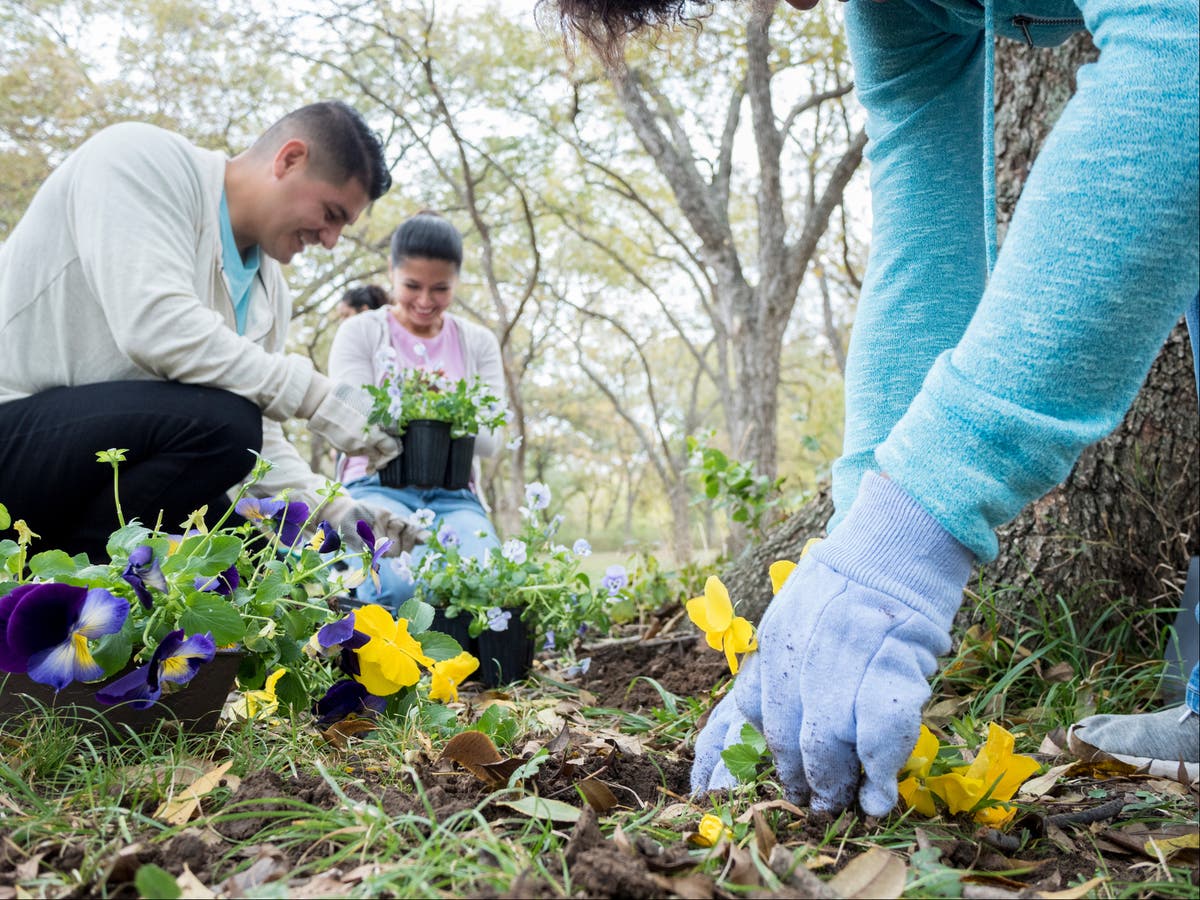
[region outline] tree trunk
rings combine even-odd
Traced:
[[[985,590],[1005,588],[1002,601],[1005,612],[1031,611],[1043,597],[1063,596],[1072,610],[1080,633],[1113,603],[1130,615],[1158,606],[1174,607],[1179,601],[1189,556],[1198,553],[1200,526],[1197,438],[1200,428],[1190,346],[1182,323],[1172,333],[1123,423],[1109,436],[1084,452],[1065,483],[1034,503],[999,532],[1001,556],[979,573]],[[1076,68],[1096,56],[1090,40],[1081,34],[1056,51],[1040,51],[1002,40],[997,49],[997,194],[1000,235],[1009,220],[1034,157],[1074,89]],[[724,575],[746,614],[759,618],[771,597],[766,568],[775,559],[795,559],[807,538],[820,534],[832,508],[827,490],[770,533],[762,543],[749,549]],[[1149,618],[1139,632],[1145,642],[1144,650],[1154,651],[1159,623]]]

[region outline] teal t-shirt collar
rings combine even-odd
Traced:
[[[236,323],[236,330],[239,335],[244,335],[254,280],[259,270],[260,262],[259,246],[255,245],[248,252],[244,259],[238,248],[231,224],[225,192],[222,191],[219,211],[223,269],[228,282]]]

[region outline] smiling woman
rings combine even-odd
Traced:
[[[390,306],[362,313],[344,322],[335,336],[329,362],[331,376],[338,381],[375,387],[392,382],[397,374],[417,374],[420,379],[400,379],[411,386],[416,380],[436,385],[481,384],[502,409],[507,395],[498,340],[488,329],[449,313],[463,260],[463,245],[460,233],[449,220],[431,211],[423,211],[403,222],[392,235],[389,271],[392,290]],[[449,487],[438,477],[436,485],[422,480],[421,486],[395,487],[384,485],[377,474],[371,474],[365,458],[352,456],[341,465],[339,475],[351,496],[385,507],[404,519],[420,509],[432,510],[439,528],[450,527],[461,540],[460,553],[474,559],[500,544],[481,500],[480,469],[476,459],[469,460],[471,474],[465,487]],[[411,579],[386,566],[380,569],[381,587],[368,584],[359,589],[360,598],[396,607],[413,595],[415,587]],[[493,455],[500,446],[499,433],[485,426],[474,433],[474,457]],[[414,549],[413,569],[425,552],[425,544]],[[444,456],[437,467],[439,473],[447,467]]]

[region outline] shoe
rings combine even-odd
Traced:
[[[1200,717],[1184,705],[1153,713],[1126,715],[1097,715],[1086,718],[1071,726],[1068,732],[1068,749],[1086,763],[1111,759],[1130,764],[1151,774],[1179,781],[1181,766],[1190,784],[1200,780]]]

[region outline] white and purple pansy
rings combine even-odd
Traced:
[[[149,611],[153,605],[153,600],[148,588],[154,588],[163,593],[168,592],[168,584],[150,545],[141,545],[131,552],[126,567],[121,576],[132,588],[144,608]]]
[[[501,632],[507,630],[512,616],[512,612],[498,607],[493,607],[486,610],[487,625],[488,629],[494,632]]]
[[[183,629],[168,632],[155,650],[149,662],[99,690],[96,695],[98,701],[106,705],[128,702],[136,709],[145,709],[161,697],[163,683],[187,684],[196,675],[201,665],[211,661],[215,654],[215,643],[211,633],[197,634],[185,638]]]
[[[97,681],[105,676],[104,670],[92,657],[87,641],[120,631],[129,614],[130,601],[115,596],[105,590],[50,583],[20,585],[0,600],[0,670],[17,673],[24,672],[34,681],[61,690],[73,681]]]
[[[444,526],[437,532],[437,539],[440,544],[445,547],[456,547],[460,546],[461,542],[456,530],[449,526]]]
[[[527,483],[525,490],[525,494],[526,502],[531,509],[536,510],[543,510],[549,506],[551,499],[551,492],[549,488],[546,484],[538,482]]]
[[[612,565],[607,568],[605,576],[601,579],[601,584],[608,592],[611,597],[615,596],[628,585],[628,576],[624,567],[619,565]]]

